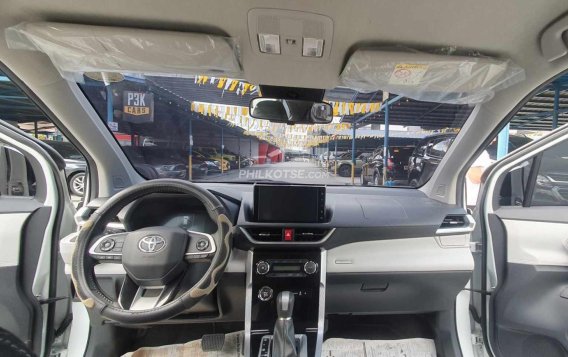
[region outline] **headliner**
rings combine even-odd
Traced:
[[[568,11],[568,3],[564,0],[551,0],[544,2],[520,2],[516,0],[492,0],[466,1],[433,0],[420,2],[413,0],[386,1],[302,0],[277,1],[255,0],[193,2],[182,0],[159,2],[148,0],[101,1],[9,0],[3,1],[0,16],[0,29],[12,26],[24,21],[51,21],[212,33],[231,36],[240,40],[245,79],[252,83],[305,87],[330,88],[335,86],[346,60],[355,47],[365,44],[399,44],[419,48],[455,46],[477,50],[486,55],[510,58],[526,70],[526,80],[498,93],[493,100],[480,106],[466,123],[444,161],[428,184],[422,189],[432,197],[447,202],[456,202],[457,173],[470,162],[490,133],[495,131],[503,119],[521,101],[538,87],[568,68],[568,55],[550,63],[540,53],[539,36],[550,23]],[[334,34],[330,56],[327,61],[298,65],[296,61],[273,57],[264,58],[255,55],[248,40],[247,13],[251,8],[279,8],[319,13],[330,17],[334,23]],[[83,121],[81,117],[97,115],[91,109],[82,107],[76,90],[61,78],[46,56],[40,53],[7,49],[4,37],[0,35],[0,60],[28,85],[80,142],[88,145],[94,130],[100,131],[95,122]],[[102,194],[112,193],[110,159],[114,139],[101,131],[109,147],[89,147],[90,153],[99,167]],[[141,179],[134,173],[130,172],[126,175],[134,182]],[[117,156],[115,164],[126,163],[125,158]]]

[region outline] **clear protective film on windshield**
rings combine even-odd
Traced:
[[[453,104],[475,104],[485,102],[493,98],[495,92],[504,89],[524,80],[525,76],[524,70],[509,59],[502,59],[483,56],[476,52],[457,55],[454,48],[445,48],[430,52],[424,52],[402,47],[389,48],[372,48],[356,50],[350,57],[340,77],[341,84],[361,92],[373,92],[379,90],[383,90],[417,100]]]
[[[234,39],[218,36],[190,33],[83,25],[45,22],[41,23],[22,23],[6,29],[5,36],[9,48],[40,51],[46,53],[64,78],[73,81],[82,81],[84,72],[119,73],[123,72],[172,76],[187,76],[210,73],[220,76],[238,77],[242,76],[238,47]]]

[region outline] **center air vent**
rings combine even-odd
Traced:
[[[244,230],[251,239],[257,242],[276,242],[291,243],[295,242],[314,243],[322,241],[328,236],[332,229],[322,228],[288,228],[266,227],[249,227]]]
[[[277,242],[282,241],[282,228],[273,228],[269,227],[265,228],[263,227],[261,228],[247,228],[247,231],[254,240],[261,242]]]

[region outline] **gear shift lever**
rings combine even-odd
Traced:
[[[277,300],[277,315],[279,319],[287,319],[292,318],[293,310],[294,306],[295,298],[294,294],[288,291],[283,291],[278,295]]]
[[[282,291],[277,298],[277,315],[278,317],[275,324],[273,336],[272,357],[298,357],[298,352],[296,347],[295,332],[292,317],[295,299],[294,294],[288,291]]]

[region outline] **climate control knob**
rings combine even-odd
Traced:
[[[265,261],[259,261],[256,266],[256,270],[257,274],[262,275],[264,275],[268,273],[270,269],[270,264]]]
[[[317,272],[318,266],[318,264],[312,261],[309,261],[305,263],[303,269],[304,267],[304,272],[309,275],[311,275]]]

